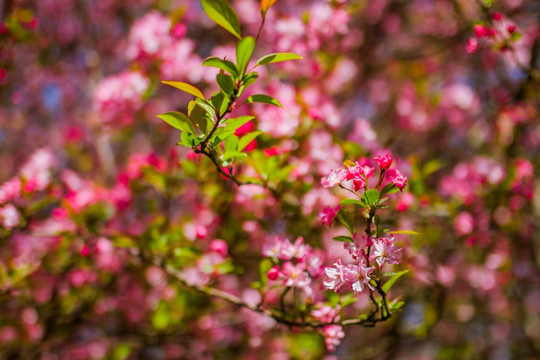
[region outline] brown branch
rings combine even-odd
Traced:
[[[253,311],[274,319],[277,322],[288,326],[314,329],[332,325],[348,326],[349,325],[360,325],[368,327],[372,327],[377,323],[387,320],[391,315],[377,319],[374,317],[378,309],[370,314],[367,318],[346,319],[346,320],[326,322],[316,321],[300,321],[288,318],[281,314],[272,311],[268,309],[263,309],[260,305],[252,305],[245,302],[240,298],[227,292],[204,285],[197,285],[189,284],[184,278],[181,272],[170,265],[164,264],[154,260],[153,264],[161,268],[170,276],[179,282],[183,287],[205,295],[219,298],[239,307]]]

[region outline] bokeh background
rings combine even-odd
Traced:
[[[536,359],[540,357],[540,255],[538,179],[540,132],[538,117],[540,88],[540,4],[534,0],[279,0],[270,10],[256,50],[258,56],[277,51],[299,53],[305,59],[258,69],[260,77],[253,91],[267,93],[279,100],[284,108],[257,104],[239,108],[236,114],[256,116],[239,133],[259,129],[266,132],[248,147],[251,159],[238,164],[235,170],[245,176],[256,176],[252,168],[257,164],[273,175],[271,183],[279,189],[279,197],[258,186],[237,186],[221,177],[208,159],[176,145],[180,135],[156,116],[170,110],[185,111],[190,96],[161,84],[162,79],[194,83],[208,95],[217,90],[215,69],[200,66],[209,55],[234,59],[236,39],[209,20],[196,0],[2,0],[0,15],[0,359],[333,359]],[[259,272],[262,245],[277,235],[294,239],[301,235],[311,247],[323,249],[325,266],[344,255],[341,243],[332,241],[344,228],[323,226],[316,215],[326,206],[336,206],[346,194],[320,187],[320,178],[343,162],[390,152],[410,181],[404,193],[391,199],[383,221],[392,228],[417,230],[422,236],[399,236],[405,255],[399,268],[411,270],[392,290],[391,296],[406,301],[402,312],[374,328],[346,327],[346,336],[333,354],[325,351],[323,335],[315,331],[289,328],[263,316],[187,289],[158,265],[165,260],[198,283],[209,284],[254,303],[260,301],[263,277]],[[245,34],[255,36],[261,20],[258,0],[233,0]],[[346,310],[349,317],[365,312],[368,302],[364,293]],[[322,298],[322,278],[312,284]]]

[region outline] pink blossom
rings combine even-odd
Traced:
[[[223,257],[227,257],[228,251],[228,246],[226,242],[222,240],[218,239],[212,241],[210,245],[210,249],[211,251],[219,254]]]
[[[334,307],[332,306],[322,304],[318,304],[311,312],[312,316],[319,321],[324,322],[329,322],[338,321],[340,317],[339,312],[340,314],[340,306],[339,304]]]
[[[403,190],[407,184],[407,177],[400,172],[399,170],[395,169],[389,169],[386,171],[386,175],[389,180],[402,191],[404,191]]]
[[[304,258],[303,261],[307,270],[311,277],[316,278],[320,276],[322,272],[324,272],[323,266],[324,260],[324,255],[323,251],[319,249],[316,249],[312,251],[310,250]]]
[[[309,250],[309,246],[304,245],[304,240],[302,237],[298,237],[296,241],[292,243],[288,240],[284,240],[281,245],[281,250],[279,258],[283,260],[289,260],[294,258],[301,259],[306,255]]]
[[[488,35],[488,30],[485,26],[477,24],[478,25],[474,25],[473,29],[474,29],[475,34],[478,38],[482,38]]]
[[[290,262],[284,262],[280,276],[283,280],[283,285],[290,287],[297,287],[303,290],[308,296],[312,294],[312,290],[309,285],[311,284],[311,279],[308,274],[305,270],[304,264],[300,263],[294,265]]]
[[[478,40],[477,40],[474,38],[470,38],[467,40],[467,44],[465,46],[465,51],[467,51],[467,53],[471,54],[477,51],[478,49]]]
[[[324,269],[328,278],[323,284],[330,290],[338,291],[342,286],[346,284],[350,285],[355,293],[360,293],[364,291],[364,285],[367,285],[370,289],[374,289],[372,285],[368,282],[372,279],[368,276],[374,271],[374,267],[367,267],[362,259],[358,265],[351,264],[344,266],[339,259],[334,265],[334,267],[328,267]]]
[[[461,236],[464,235],[471,233],[474,229],[474,225],[475,221],[473,217],[470,213],[466,212],[462,212],[455,218],[454,222],[454,226],[457,234]]]
[[[346,180],[348,174],[346,169],[342,168],[338,168],[333,170],[324,177],[321,180],[321,185],[324,187],[332,187],[337,185]]]
[[[353,242],[345,242],[344,245],[345,250],[348,250],[350,255],[355,259],[361,258],[363,253],[363,249],[367,246],[372,246],[373,242],[370,236],[366,235],[360,235],[357,233],[353,233]]]
[[[381,169],[388,169],[392,163],[393,160],[391,154],[383,154],[385,155],[380,155],[374,158]]]
[[[374,244],[372,249],[373,251],[369,259],[369,260],[376,259],[380,269],[386,261],[390,264],[399,264],[400,260],[401,252],[401,248],[393,244],[393,241],[396,239],[393,237],[387,238],[383,238],[375,239]]]
[[[5,228],[9,230],[17,226],[18,226],[20,219],[20,215],[16,207],[12,204],[7,203],[4,207],[0,207],[0,224]]]
[[[141,18],[135,21],[130,31],[127,50],[127,55],[129,59],[142,59],[154,56],[158,54],[159,50],[164,48],[170,43],[171,39],[169,33],[171,26],[171,22],[169,18],[164,16],[156,11],[151,11]]]
[[[397,201],[396,206],[396,210],[400,212],[404,212],[408,210],[414,203],[415,199],[414,195],[409,192],[405,193],[404,193],[402,197]]]
[[[333,208],[329,206],[325,207],[324,210],[318,213],[319,218],[321,222],[321,224],[326,225],[331,228],[334,219],[337,215],[340,209],[340,208],[339,204],[336,208]]]
[[[335,351],[336,347],[340,345],[341,341],[345,336],[343,329],[340,325],[329,325],[324,327],[323,334],[325,341],[326,349],[329,351]]]
[[[143,107],[142,96],[150,84],[149,80],[139,72],[131,71],[126,71],[120,74],[108,77],[101,81],[94,94],[93,103],[93,107],[97,114],[99,123],[124,126],[131,123],[134,112]]]

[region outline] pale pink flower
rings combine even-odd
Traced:
[[[307,270],[311,277],[315,278],[319,277],[324,270],[323,268],[324,260],[324,252],[319,249],[312,250],[314,251],[309,251],[303,259],[303,263],[304,263]]]
[[[303,263],[299,263],[294,266],[291,262],[287,262],[283,264],[282,270],[280,275],[283,280],[283,285],[290,287],[297,287],[303,290],[308,296],[312,294],[312,290],[310,286],[311,282],[311,279],[306,271]]]
[[[363,249],[367,246],[371,246],[374,244],[370,236],[364,235],[362,236],[357,233],[353,233],[353,243],[349,242],[345,242],[344,245],[345,250],[348,250],[350,254],[355,260],[361,257],[363,253]]]
[[[328,267],[324,269],[329,279],[324,282],[324,285],[330,290],[338,291],[342,286],[347,284],[350,285],[355,293],[359,293],[364,291],[364,285],[367,285],[371,290],[374,287],[368,282],[372,279],[368,276],[374,271],[374,267],[367,267],[363,260],[357,265],[351,264],[344,266],[339,259],[334,265],[334,267]]]
[[[332,306],[322,304],[318,304],[311,312],[312,316],[319,321],[324,322],[329,322],[338,321],[340,317],[339,313],[340,311],[340,305]]]
[[[371,279],[369,276],[374,270],[374,267],[367,267],[364,261],[362,259],[359,265],[355,266],[353,265],[349,265],[350,269],[346,274],[347,274],[346,280],[353,283],[351,285],[354,293],[362,293],[364,290],[364,286],[367,285],[372,291],[375,288],[369,283]]]
[[[131,71],[126,71],[120,74],[108,77],[101,81],[94,94],[93,101],[93,107],[98,116],[97,122],[104,124],[120,125],[124,126],[130,124],[132,121],[133,114],[143,106],[142,97],[143,94],[148,88],[151,82],[139,72]]]
[[[385,155],[380,155],[374,158],[381,169],[388,169],[391,165],[393,160],[391,154],[383,154]]]
[[[387,169],[386,174],[387,178],[397,187],[402,191],[404,191],[403,190],[407,184],[407,177],[400,172],[399,170],[395,169]]]
[[[159,50],[164,48],[172,41],[169,33],[171,26],[171,22],[169,18],[156,11],[151,11],[143,17],[135,21],[130,31],[129,35],[128,44],[126,52],[129,59],[138,59],[138,60],[157,56]]]
[[[390,264],[398,264],[400,261],[401,252],[401,248],[393,244],[394,238],[392,237],[390,238],[382,238],[374,240],[373,251],[369,259],[369,260],[376,259],[380,269],[386,261]]]
[[[326,176],[321,179],[321,185],[324,187],[332,187],[337,185],[346,180],[347,176],[347,170],[343,168],[339,168],[331,171]]]
[[[335,208],[333,208],[329,206],[327,206],[320,212],[318,214],[321,224],[326,225],[331,228],[334,219],[337,215],[340,209],[340,205]]]
[[[454,222],[454,226],[457,234],[461,236],[464,235],[468,234],[473,232],[475,223],[474,217],[468,212],[463,211],[465,212],[462,212],[455,218]]]
[[[340,345],[341,341],[345,336],[343,329],[340,325],[329,325],[324,327],[323,334],[325,341],[325,346],[328,351],[335,351],[336,347]]]
[[[0,207],[0,224],[5,228],[9,230],[15,227],[19,224],[20,219],[20,215],[16,207],[12,204],[7,203],[4,207]]]
[[[288,240],[284,240],[281,244],[281,249],[280,254],[278,257],[282,260],[289,260],[295,258],[300,259],[304,257],[310,249],[308,245],[304,245],[304,240],[302,237],[298,237],[296,241],[292,243]]]

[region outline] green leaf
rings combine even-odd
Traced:
[[[386,293],[387,293],[399,278],[405,274],[409,272],[409,270],[404,270],[393,275],[382,287],[383,291]]]
[[[420,236],[423,234],[418,232],[410,230],[399,230],[395,231],[391,231],[387,233],[390,234],[406,234],[411,235]]]
[[[236,151],[238,145],[239,139],[237,136],[233,135],[226,138],[224,146],[226,151]]]
[[[303,59],[303,57],[297,54],[293,53],[272,53],[274,54],[269,54],[265,56],[264,56],[257,61],[256,66],[262,65],[265,64],[281,62],[292,60],[296,60]]]
[[[175,128],[185,132],[189,132],[195,134],[196,132],[195,126],[193,122],[184,114],[179,112],[169,112],[156,116],[163,120],[170,125]]]
[[[259,275],[261,280],[265,285],[267,281],[267,272],[274,266],[272,260],[268,258],[264,258],[261,262],[259,266]]]
[[[381,198],[385,195],[394,193],[398,191],[399,190],[393,183],[389,183],[381,190],[380,195]]]
[[[189,116],[200,130],[206,135],[211,130],[208,127],[208,121],[210,118],[210,116],[204,108],[198,103],[193,101],[188,106],[188,112]]]
[[[259,77],[258,73],[254,72],[249,73],[244,76],[243,84],[244,88],[256,82],[258,77]]]
[[[368,205],[361,201],[357,199],[345,199],[340,202],[340,205],[354,205],[366,208],[368,207]]]
[[[262,94],[258,94],[250,96],[246,100],[243,104],[250,103],[264,103],[274,105],[279,107],[283,107],[282,106],[279,101],[270,96]]]
[[[241,151],[252,141],[264,132],[259,130],[260,131],[255,131],[244,136],[240,139],[238,146],[238,150]]]
[[[224,59],[220,59],[216,57],[209,57],[204,61],[202,65],[205,66],[209,66],[218,68],[222,70],[226,71],[236,78],[237,76],[238,78],[238,70],[233,62]]]
[[[228,130],[236,131],[237,129],[253,119],[255,118],[252,116],[241,116],[237,118],[227,119],[225,129]]]
[[[217,82],[220,88],[223,93],[229,95],[229,96],[233,94],[235,89],[234,88],[234,82],[231,76],[223,74],[218,74],[217,77]],[[215,106],[216,108],[220,108],[221,104],[221,102],[219,106]]]
[[[242,75],[244,74],[252,55],[255,48],[255,41],[253,37],[248,36],[243,38],[239,41],[237,46],[236,53],[236,59],[238,67],[239,74]]]
[[[214,22],[228,31],[238,38],[241,39],[241,33],[239,20],[234,10],[229,3],[225,0],[201,0],[201,4],[203,9],[209,18],[213,20]]]
[[[379,198],[379,192],[375,189],[369,189],[371,190],[367,190],[362,196],[362,200],[367,204],[370,206],[374,205],[377,201]]]
[[[333,237],[333,241],[334,240],[342,242],[349,242],[353,243],[354,242],[352,238],[348,236],[335,236],[337,237]]]
[[[393,302],[390,306],[390,309],[394,311],[394,310],[398,310],[403,307],[403,305],[406,303],[403,301],[398,301],[394,303]]]
[[[215,109],[212,104],[203,99],[198,98],[198,99],[195,100],[199,106],[203,108],[208,114],[210,118],[213,118],[215,115]]]
[[[247,157],[247,154],[243,152],[239,151],[227,151],[224,155],[222,160],[225,161],[238,157],[239,158],[243,158]]]
[[[161,82],[165,84],[176,88],[190,94],[195,96],[196,97],[204,100],[205,98],[201,91],[199,89],[192,85],[184,82],[174,81],[163,81]]]

